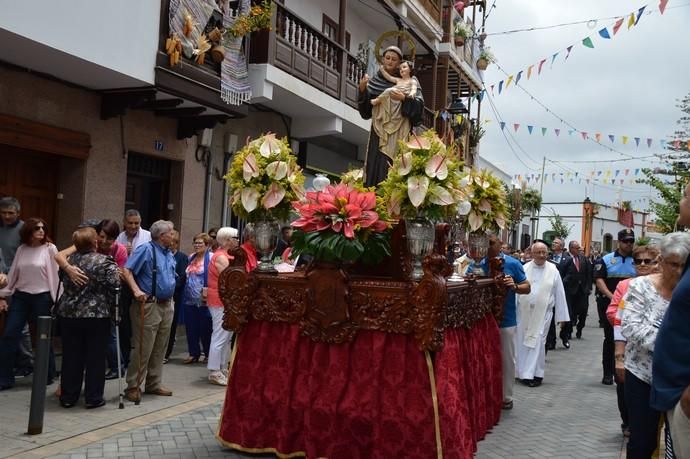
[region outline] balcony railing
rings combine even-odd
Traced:
[[[442,25],[444,30],[443,41],[454,44],[454,25],[457,20],[464,21],[472,30],[472,36],[476,36],[476,27],[469,18],[467,20],[457,13],[455,9],[450,5],[444,5],[442,13]],[[478,54],[477,40],[468,37],[465,41],[465,44],[461,46],[455,46],[455,52],[458,57],[466,62],[472,67],[475,65]]]
[[[275,10],[271,31],[263,31],[252,34],[249,63],[267,63],[273,65],[329,95],[356,109],[358,96],[358,85],[365,72],[355,55],[348,52],[345,48],[316,29],[294,12],[275,2]],[[425,114],[425,126],[429,115]]]

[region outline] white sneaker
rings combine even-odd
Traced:
[[[226,369],[222,369],[220,370],[227,380],[228,374],[228,370]]]
[[[210,372],[208,378],[209,382],[216,385],[225,386],[227,385],[227,379],[224,374],[220,371],[219,370],[215,370]]]

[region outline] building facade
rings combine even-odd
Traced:
[[[194,233],[235,221],[227,206],[227,190],[222,178],[233,153],[248,139],[269,131],[288,138],[309,178],[319,171],[334,176],[363,164],[370,125],[357,111],[357,86],[362,76],[378,69],[374,56],[377,41],[385,31],[405,32],[392,37],[410,58],[413,49],[417,75],[427,101],[422,128],[434,127],[443,135],[457,134],[459,152],[470,164],[473,159],[467,133],[472,118],[478,119],[480,107],[474,95],[480,88],[480,72],[475,65],[479,43],[478,33],[457,47],[452,37],[455,22],[483,23],[482,2],[457,11],[449,0],[381,0],[377,2],[292,0],[274,1],[270,30],[257,31],[245,37],[240,53],[246,62],[251,97],[236,105],[222,101],[223,65],[209,59],[203,64],[186,48],[178,64],[171,66],[166,47],[180,7],[205,7],[207,23],[194,25],[197,34],[210,32],[238,2],[177,0],[101,2],[66,1],[43,5],[39,12],[28,2],[13,2],[0,19],[0,152],[4,173],[0,177],[0,194],[16,196],[22,204],[22,217],[41,216],[47,220],[52,234],[60,246],[67,244],[74,226],[88,218],[110,218],[120,221],[126,208],[140,209],[145,227],[158,218],[171,219],[182,232],[183,249],[188,249]],[[461,97],[463,125],[445,111]]]

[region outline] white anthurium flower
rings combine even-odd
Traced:
[[[400,167],[398,168],[398,172],[401,176],[405,176],[411,171],[412,165],[412,152],[407,152],[400,156]]]
[[[448,177],[447,158],[440,154],[436,154],[427,161],[425,168],[425,174],[431,178],[437,177],[440,180],[444,180]]]
[[[280,203],[286,194],[286,190],[282,186],[275,182],[272,182],[262,200],[262,203],[265,209],[270,209],[274,207]]]
[[[429,188],[429,201],[434,204],[441,205],[445,206],[453,204],[455,201],[453,197],[449,191],[443,187],[436,185]]]
[[[499,214],[495,219],[496,224],[498,225],[500,229],[504,229],[506,225],[505,219],[503,215],[504,214]]]
[[[459,182],[459,186],[463,188],[467,187],[469,185],[470,181],[468,177],[466,176],[467,177],[463,177]]]
[[[257,160],[254,154],[250,153],[245,156],[243,163],[243,178],[245,182],[251,181],[251,179],[260,175],[259,166],[258,168]]]
[[[246,187],[242,189],[241,196],[242,205],[247,212],[251,212],[257,208],[260,194],[257,190],[251,187]]]
[[[463,200],[458,203],[457,210],[458,214],[464,216],[468,215],[472,208],[471,204],[469,201]]]
[[[486,199],[482,199],[479,204],[479,210],[483,211],[484,212],[491,212],[492,208],[491,203]]]
[[[470,225],[470,230],[473,232],[477,230],[481,227],[483,223],[483,219],[480,215],[473,211],[470,211],[470,212],[468,216],[468,221]]]
[[[387,204],[387,209],[389,214],[393,216],[399,216],[401,211],[401,205],[404,194],[398,191],[392,193],[392,194]]]
[[[276,138],[275,134],[271,133],[272,134],[266,134],[262,143],[260,147],[260,153],[263,157],[267,158],[274,154],[276,154],[280,152],[281,143],[279,139]]]
[[[289,166],[288,178],[288,182],[293,183],[298,178],[300,169],[298,165],[294,162],[291,162]]]
[[[408,196],[412,205],[415,207],[419,207],[423,203],[427,193],[429,185],[429,181],[428,177],[424,176],[413,176],[408,179],[407,183],[408,185]]]
[[[276,180],[282,180],[288,173],[288,166],[287,162],[283,161],[276,161],[269,163],[266,167],[266,174],[270,177]]]

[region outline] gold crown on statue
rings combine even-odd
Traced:
[[[393,46],[395,51],[401,53],[403,58],[407,55],[407,59],[414,62],[416,53],[416,47],[413,38],[406,32],[402,30],[394,30],[383,33],[378,39],[375,44],[374,54],[378,63],[383,65],[383,53],[389,48]],[[407,45],[408,50],[406,54],[397,46],[399,39],[404,40]],[[397,38],[394,42],[390,44],[391,38]],[[383,52],[381,50],[385,43],[386,46]]]

